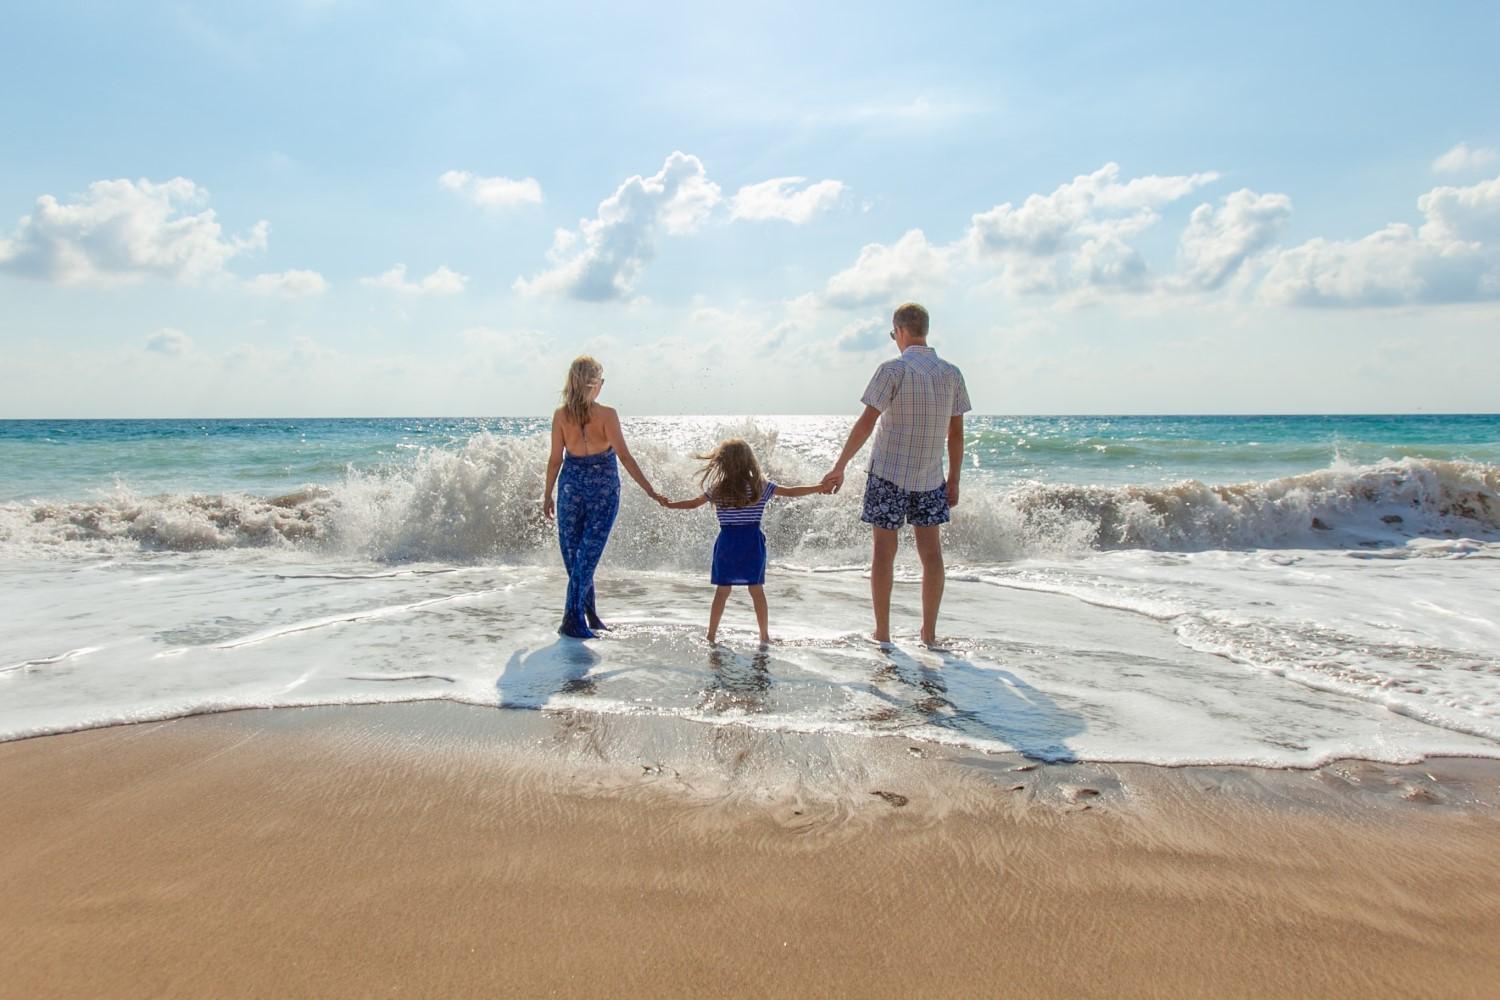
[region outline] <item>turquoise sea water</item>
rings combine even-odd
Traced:
[[[369,419],[0,421],[0,501],[80,499],[121,484],[142,493],[233,492],[268,495],[340,481],[351,469],[363,472],[397,469],[423,449],[459,449],[476,434],[526,438],[546,432],[542,418],[373,418]],[[967,456],[972,468],[999,486],[1028,481],[1083,485],[1157,485],[1191,478],[1214,485],[1258,481],[1324,469],[1336,462],[1358,465],[1408,458],[1500,464],[1500,414],[1472,415],[1236,416],[985,416],[969,418]],[[778,436],[780,446],[803,455],[811,462],[825,461],[835,453],[851,417],[648,417],[629,420],[631,434],[668,441],[687,452],[706,446],[724,429],[747,423]]]

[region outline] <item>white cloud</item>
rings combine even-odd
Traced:
[[[1432,164],[1433,171],[1439,173],[1466,173],[1484,169],[1500,160],[1500,152],[1489,148],[1472,148],[1465,142],[1461,142],[1434,160]]]
[[[1310,240],[1296,247],[1280,251],[1260,290],[1268,301],[1287,304],[1331,306],[1376,306],[1415,303],[1446,303],[1500,298],[1500,181],[1499,177],[1467,187],[1438,187],[1420,197],[1417,205],[1427,219],[1419,228],[1397,222],[1356,241]]]
[[[732,309],[699,304],[691,314],[690,336],[699,341],[721,345],[734,345],[735,349],[757,351],[764,356],[806,333],[806,318],[794,304],[753,304],[741,303]]]
[[[876,319],[854,321],[844,327],[834,341],[835,348],[842,351],[860,352],[873,350],[889,346],[891,342],[889,335],[891,324],[888,320]]]
[[[255,224],[246,236],[226,238],[211,208],[190,215],[185,210],[207,201],[207,192],[186,178],[178,177],[159,184],[144,179],[136,182],[124,179],[95,181],[79,199],[66,204],[47,194],[39,197],[34,213],[22,218],[13,237],[0,241],[0,270],[66,285],[115,286],[154,276],[191,284],[222,274],[226,263],[238,254],[265,248],[269,226],[264,220]]]
[[[1040,256],[1059,254],[1085,240],[1105,233],[1120,236],[1137,234],[1157,221],[1156,210],[1191,193],[1195,189],[1218,178],[1214,171],[1180,176],[1147,176],[1120,183],[1118,165],[1110,162],[1091,174],[1079,176],[1047,195],[1031,194],[1018,209],[1010,201],[972,217],[970,236],[979,251],[998,254],[1017,252]]]
[[[413,295],[452,295],[463,291],[469,278],[450,269],[444,264],[420,281],[413,282],[406,280],[407,266],[399,263],[378,276],[361,278],[360,283],[367,287],[382,288]]]
[[[1500,242],[1500,176],[1465,187],[1440,186],[1419,197],[1418,208],[1427,218],[1427,224],[1423,226],[1423,235],[1429,238],[1483,242]]]
[[[1129,290],[1143,288],[1147,282],[1147,269],[1144,259],[1137,250],[1117,234],[1105,232],[1085,241],[1073,259],[1073,276],[1082,284],[1095,288]]]
[[[193,342],[185,333],[178,329],[167,327],[155,331],[146,338],[145,348],[149,351],[170,356],[179,356],[192,349]]]
[[[920,296],[924,289],[947,281],[953,256],[951,249],[930,245],[921,229],[911,229],[893,245],[869,244],[863,247],[853,265],[829,279],[823,297],[828,304],[840,307],[853,307]]]
[[[539,204],[543,201],[540,184],[533,178],[529,177],[519,180],[502,177],[485,177],[461,170],[448,170],[438,178],[441,186],[464,197],[470,201],[485,208],[502,209],[527,204]]]
[[[1284,227],[1291,213],[1291,199],[1283,194],[1260,195],[1248,189],[1241,189],[1225,197],[1218,210],[1206,203],[1196,207],[1180,240],[1178,255],[1180,267],[1175,284],[1179,287],[1207,291],[1218,289],[1234,277],[1249,260],[1268,249]]]
[[[518,278],[514,287],[526,294],[559,293],[584,301],[604,301],[628,298],[642,270],[654,255],[658,231],[674,234],[690,233],[702,223],[721,199],[720,187],[707,179],[705,168],[698,157],[674,151],[658,173],[647,179],[637,175],[623,182],[614,194],[600,203],[596,218],[581,220],[578,231],[558,230],[548,257],[555,266],[534,278]]]
[[[543,332],[533,329],[500,329],[484,326],[475,326],[462,330],[460,336],[472,369],[487,369],[496,373],[513,376],[523,369],[551,363],[551,373],[557,373],[558,380],[568,361],[556,358],[557,348],[552,338]]]
[[[731,217],[736,219],[757,220],[779,219],[798,224],[806,223],[817,213],[832,206],[838,201],[844,187],[841,181],[827,179],[811,184],[800,190],[794,190],[807,181],[802,177],[781,177],[742,187],[731,200]]]
[[[1012,290],[1022,292],[1058,291],[1070,284],[1110,288],[1139,288],[1146,284],[1145,261],[1128,241],[1160,221],[1159,209],[1183,198],[1219,176],[1213,172],[1166,176],[1152,175],[1120,181],[1118,164],[1108,163],[1092,174],[1080,175],[1047,195],[1031,194],[1019,207],[1008,201],[973,217],[964,241],[976,259],[1000,262]]]
[[[327,290],[329,284],[320,273],[312,270],[294,270],[277,273],[263,273],[247,281],[246,288],[252,292],[263,295],[273,295],[288,298],[307,297],[319,295]]]

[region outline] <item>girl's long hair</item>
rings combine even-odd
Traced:
[[[585,355],[575,358],[570,365],[562,393],[563,407],[566,416],[581,429],[589,423],[590,409],[589,391],[602,375],[603,367],[594,357]]]
[[[696,456],[707,464],[700,470],[699,477],[705,493],[713,503],[720,506],[735,507],[749,506],[759,501],[766,487],[766,482],[752,449],[744,440],[736,438],[723,441],[708,454]]]

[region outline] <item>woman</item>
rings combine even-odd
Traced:
[[[616,459],[647,494],[659,503],[664,499],[653,489],[627,448],[617,411],[596,401],[604,383],[603,366],[592,357],[580,356],[571,363],[563,392],[563,404],[554,413],[543,503],[545,517],[557,517],[560,546],[569,581],[560,634],[577,638],[595,638],[595,629],[608,629],[596,612],[593,578],[618,512],[620,484]],[[555,507],[553,495],[555,485],[560,485]]]

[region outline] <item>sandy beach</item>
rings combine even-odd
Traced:
[[[892,739],[834,738],[561,712],[496,711],[442,704],[239,712],[0,744],[3,996],[576,996],[1491,997],[1500,967],[1500,768],[1494,761],[1442,759],[1411,767],[1344,762],[1311,771],[1032,763]]]

